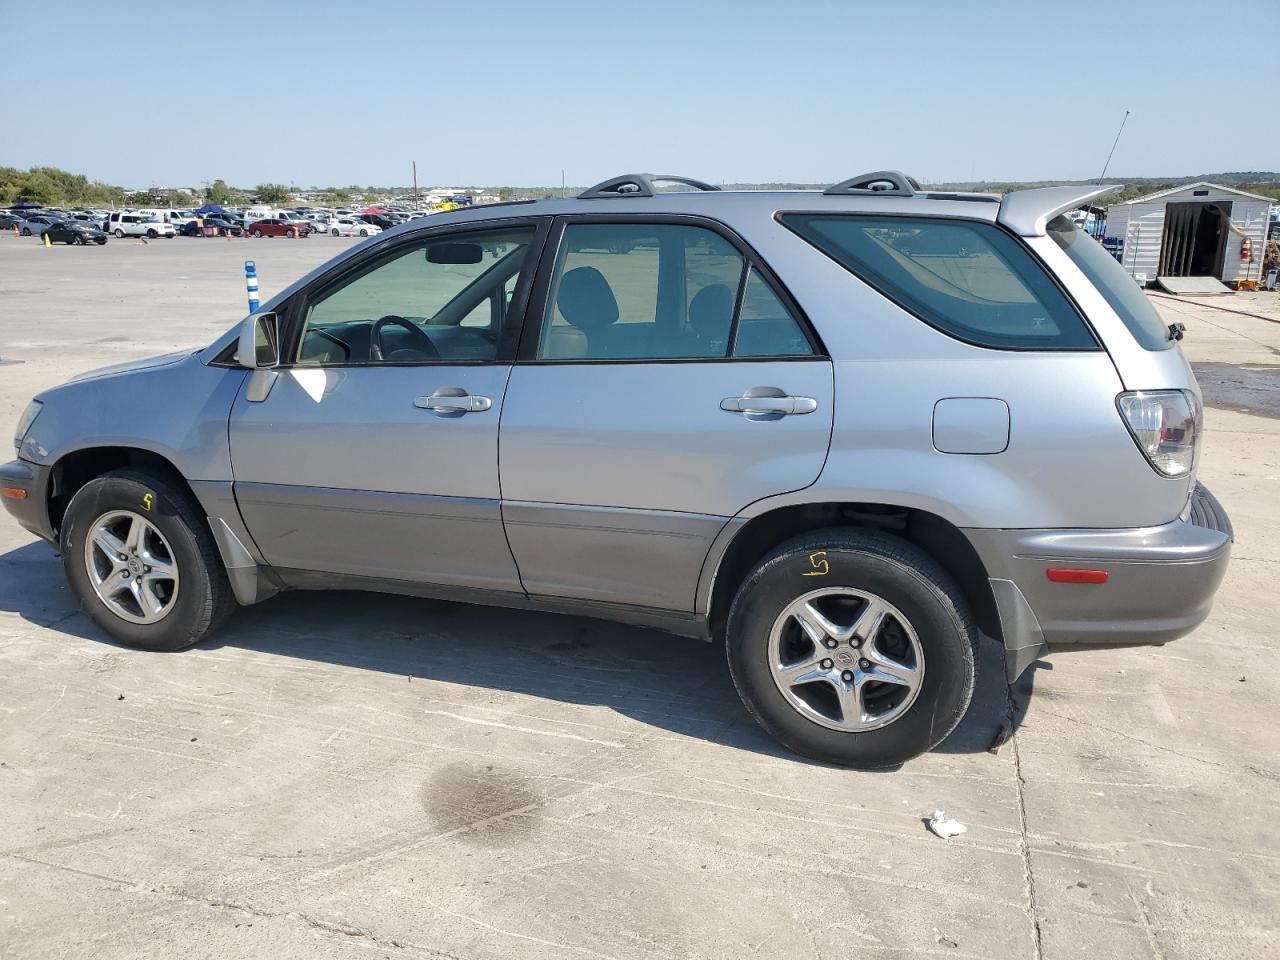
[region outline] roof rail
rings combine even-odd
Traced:
[[[854,177],[831,186],[824,191],[825,196],[883,194],[895,196],[912,196],[921,188],[915,180],[898,171],[878,171]]]
[[[578,199],[630,197],[651,197],[658,193],[655,184],[661,182],[669,182],[678,183],[693,187],[700,191],[719,191],[719,187],[697,180],[676,175],[638,173],[623,175],[611,178],[595,185],[578,195]]]

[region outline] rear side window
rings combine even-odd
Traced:
[[[812,356],[813,349],[795,317],[735,246],[713,230],[689,225],[629,223],[572,223],[566,226],[557,259],[537,352],[539,360],[650,360]]]
[[[1053,281],[1016,240],[993,225],[973,221],[885,216],[792,214],[782,217],[784,224],[888,298],[932,326],[953,337],[983,347],[1024,350],[1095,350],[1099,346],[1077,311]]]
[[[1124,323],[1141,346],[1152,351],[1172,348],[1174,342],[1169,339],[1167,326],[1135,281],[1112,255],[1065,216],[1059,216],[1048,224],[1047,232],[1095,287]]]

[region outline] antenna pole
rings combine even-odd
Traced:
[[[1100,183],[1105,177],[1108,168],[1121,135],[1130,112],[1129,110],[1125,110],[1123,118],[1110,151],[1104,164],[1102,171],[1096,183]]]

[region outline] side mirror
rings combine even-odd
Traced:
[[[236,353],[237,364],[248,369],[275,368],[279,363],[279,319],[275,312],[258,312],[246,318],[242,323]]]

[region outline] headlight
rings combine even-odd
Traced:
[[[42,409],[42,403],[33,399],[28,405],[19,419],[14,437],[15,451],[19,448]]]
[[[1157,471],[1165,477],[1179,477],[1188,475],[1194,467],[1197,444],[1201,430],[1202,409],[1194,393],[1178,390],[1125,392],[1117,397],[1117,404],[1135,441]]]

